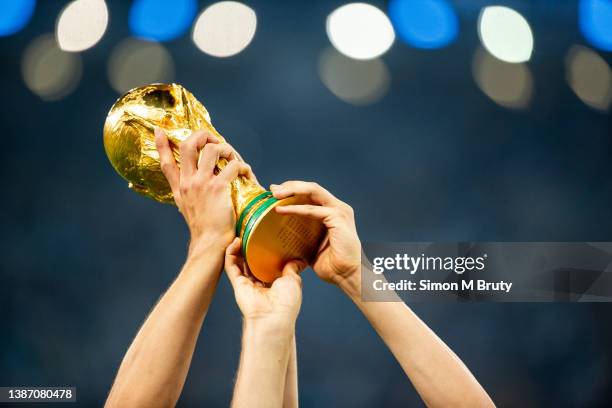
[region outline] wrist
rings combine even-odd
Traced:
[[[347,275],[337,282],[337,286],[349,297],[353,299],[360,296],[361,292],[361,268],[358,268],[357,270]]]
[[[262,337],[276,341],[284,342],[289,341],[293,338],[295,331],[295,319],[293,318],[280,316],[260,316],[256,317],[244,317],[244,332],[250,334],[256,337]]]
[[[222,272],[225,248],[217,242],[206,240],[192,240],[189,244],[188,252],[185,266],[181,272],[181,275],[192,275],[200,277],[213,276],[218,277]]]
[[[199,256],[204,255],[210,256],[211,255],[220,255],[222,258],[224,253],[227,246],[223,241],[214,237],[206,237],[196,237],[191,239],[189,245],[188,251],[188,255],[190,258]]]

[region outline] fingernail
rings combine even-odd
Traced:
[[[298,272],[299,272],[305,269],[307,265],[307,263],[302,260],[295,260],[294,263],[295,266]]]
[[[278,188],[279,186],[275,184],[271,184],[270,186],[270,190],[274,190]]]

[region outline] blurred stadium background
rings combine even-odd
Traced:
[[[3,229],[0,262],[0,385],[76,385],[80,406],[101,406],[121,358],[143,319],[180,268],[185,255],[187,232],[177,211],[132,193],[107,162],[102,145],[102,127],[108,109],[120,94],[143,83],[176,81],[187,87],[209,109],[215,126],[245,156],[264,185],[289,179],[315,180],[355,207],[360,235],[364,241],[488,240],[507,241],[612,241],[612,71],[612,0],[464,0],[397,0],[355,4],[344,1],[250,1],[246,3],[186,0],[74,1],[3,0],[0,4],[0,72],[4,97],[0,116],[5,141],[1,153],[3,197],[0,214]],[[594,304],[419,304],[412,307],[460,355],[500,406],[607,407],[612,401],[612,305]],[[421,406],[417,394],[375,333],[347,299],[306,271],[304,303],[297,330],[301,402],[304,407]],[[224,277],[208,316],[179,406],[228,406],[240,347],[240,318],[228,284]]]

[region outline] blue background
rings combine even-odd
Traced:
[[[490,1],[454,1],[460,30],[456,42],[434,52],[411,48],[398,41],[384,57],[392,74],[391,92],[377,104],[361,108],[341,102],[324,87],[317,74],[317,55],[330,44],[325,33],[325,17],[343,1],[250,1],[258,16],[258,29],[251,46],[234,58],[216,59],[199,52],[187,34],[165,44],[176,61],[176,81],[186,86],[208,107],[216,126],[253,166],[260,181],[266,184],[292,179],[316,180],[354,207],[360,235],[363,241],[481,241],[612,241],[612,122],[609,115],[593,111],[576,98],[564,80],[564,56],[571,44],[582,44],[575,1],[503,1],[531,21],[537,47],[529,65],[535,77],[534,101],[527,111],[510,111],[493,104],[473,83],[471,68],[472,53],[479,44],[476,25],[479,10]],[[109,165],[102,147],[102,127],[108,109],[118,96],[107,82],[106,63],[113,46],[129,35],[129,2],[109,2],[111,21],[101,43],[83,53],[83,78],[78,89],[61,102],[43,102],[26,88],[19,71],[22,52],[35,36],[53,30],[64,1],[40,1],[27,28],[13,36],[0,38],[2,91],[0,163],[3,195],[0,205],[2,240],[0,256],[0,385],[68,385],[78,387],[79,405],[101,406],[122,357],[145,316],[179,270],[186,255],[187,231],[177,209],[135,195]],[[417,304],[414,309],[466,363],[500,406],[609,406],[612,396],[612,304]],[[317,280],[312,271],[304,272],[304,300],[297,330],[301,405],[305,407],[345,407],[418,406],[422,404],[397,363],[358,310],[335,288]],[[208,314],[179,406],[228,406],[240,347],[241,320],[228,283],[224,276]]]

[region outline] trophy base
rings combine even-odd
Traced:
[[[238,232],[242,239],[242,252],[252,275],[262,282],[270,283],[281,276],[283,266],[292,259],[302,259],[309,262],[315,256],[325,234],[325,228],[319,221],[300,216],[277,214],[274,208],[278,206],[307,203],[305,199],[298,197],[291,197],[280,200],[275,199],[267,192],[253,199],[241,215],[237,223]]]

